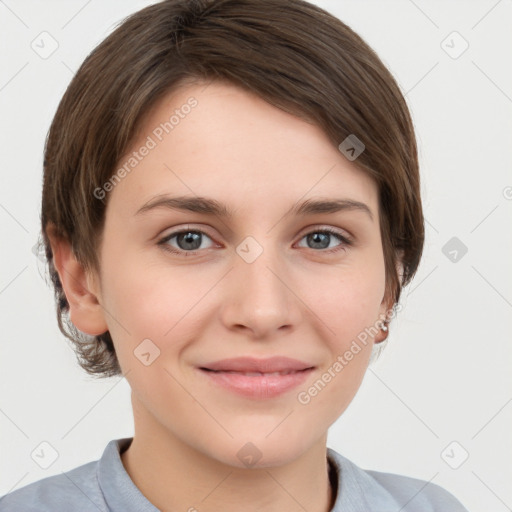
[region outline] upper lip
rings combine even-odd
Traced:
[[[270,357],[272,358],[259,359],[251,357],[241,357],[221,360],[205,364],[199,368],[211,370],[222,371],[255,372],[266,373],[296,371],[312,368],[313,365],[291,358],[282,356]]]

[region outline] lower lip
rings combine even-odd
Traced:
[[[296,387],[304,382],[310,375],[313,372],[314,368],[309,369],[285,375],[271,375],[249,376],[238,373],[217,372],[199,369],[201,373],[205,374],[212,381],[221,386],[235,393],[254,399],[269,399],[280,395]]]

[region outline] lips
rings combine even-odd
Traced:
[[[304,383],[314,370],[315,366],[299,360],[283,356],[270,357],[272,358],[261,359],[250,357],[241,357],[216,361],[197,367],[199,373],[208,379],[208,383],[213,383],[238,395],[255,400],[268,400],[282,395]]]
[[[296,359],[283,356],[270,357],[272,358],[260,359],[249,357],[242,357],[220,360],[202,365],[200,369],[216,372],[233,373],[243,374],[249,376],[272,375],[285,375],[302,371],[313,368],[314,366],[305,362]]]

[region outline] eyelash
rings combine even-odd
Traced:
[[[157,245],[162,246],[163,249],[169,252],[177,255],[186,257],[190,255],[195,255],[203,250],[190,251],[178,250],[167,244],[170,240],[178,235],[185,233],[199,233],[206,236],[211,239],[211,237],[205,232],[199,229],[186,229],[174,232],[167,235],[158,242]],[[312,234],[319,233],[332,235],[339,239],[342,244],[336,248],[319,250],[311,249],[315,252],[318,252],[330,254],[335,253],[341,250],[344,250],[352,245],[352,240],[331,228],[323,228],[311,231],[302,236],[301,240],[307,236]]]

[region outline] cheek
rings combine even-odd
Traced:
[[[136,363],[140,363],[134,356],[134,350],[146,339],[152,340],[159,349],[163,340],[169,338],[164,336],[178,320],[176,317],[183,308],[183,288],[181,284],[165,278],[163,272],[136,255],[129,257],[125,251],[124,258],[113,249],[110,253],[106,247],[103,268],[103,304],[105,311],[105,316],[123,371],[130,369]]]
[[[308,383],[308,387],[302,389],[303,394],[297,400],[305,412],[315,410],[315,416],[322,418],[328,425],[332,425],[345,410],[356,395],[366,372],[373,345],[373,337],[377,334],[376,323],[379,317],[379,310],[385,287],[384,265],[371,268],[367,267],[364,271],[337,272],[337,278],[321,280],[325,285],[313,293],[308,293],[308,300],[316,306],[312,308],[321,321],[315,323],[319,330],[318,334],[328,348],[328,356],[316,379]]]
[[[204,308],[206,304],[218,304],[209,292],[216,279],[208,268],[192,269],[177,265],[173,268],[165,262],[165,258],[144,258],[135,251],[130,257],[127,250],[123,259],[113,250],[104,263],[105,272],[103,301],[107,312],[106,318],[121,366],[125,372],[131,369],[138,370],[141,362],[135,356],[146,344],[150,353],[152,349],[159,356],[151,366],[160,366],[173,367],[191,338],[197,335],[198,330],[210,318]],[[148,338],[156,347],[146,341]]]
[[[375,324],[379,317],[379,313],[385,289],[385,274],[383,262],[375,261],[371,265],[367,264],[356,267],[338,268],[330,269],[324,276],[318,276],[315,287],[311,287],[307,293],[307,302],[325,326],[335,348],[342,349],[346,345],[361,332]]]

